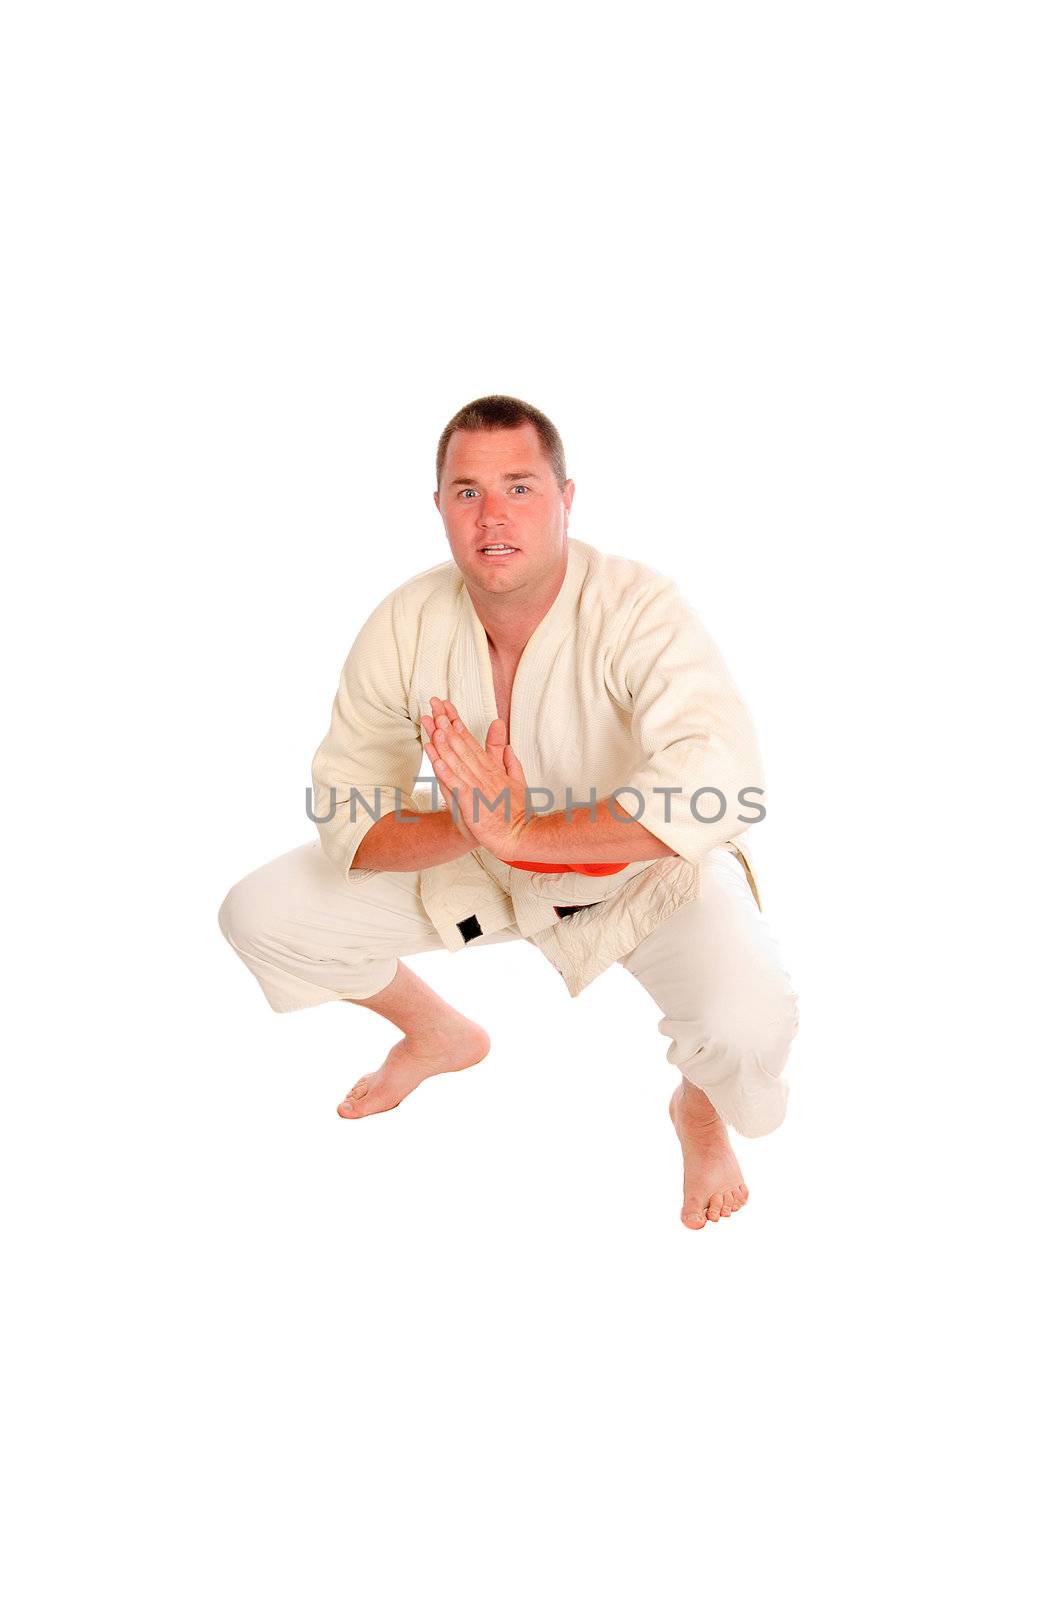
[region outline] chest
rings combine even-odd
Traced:
[[[499,716],[522,764],[529,785],[548,785],[562,793],[565,784],[611,786],[623,783],[634,764],[628,712],[617,701],[602,637],[608,619],[597,611],[574,620],[572,626],[532,636],[517,662],[499,656],[477,627],[461,611],[457,617],[428,618],[415,642],[410,661],[410,714],[413,721],[431,710],[432,695],[450,696],[476,739],[483,744],[492,717]]]
[[[506,725],[506,738],[510,739],[510,711],[512,690],[516,668],[501,661],[491,651],[490,656],[496,706],[499,716]]]

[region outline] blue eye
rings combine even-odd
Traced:
[[[465,488],[460,493],[460,498],[461,498],[467,495],[473,495],[476,491],[470,488]]]
[[[527,494],[528,490],[527,486],[523,485],[514,485],[515,493]]]

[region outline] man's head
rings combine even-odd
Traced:
[[[437,490],[434,499],[443,519],[454,560],[471,587],[493,594],[520,593],[523,598],[549,589],[566,562],[568,516],[576,486],[565,475],[564,449],[556,428],[542,412],[519,400],[496,394],[466,404],[445,427],[437,449]],[[507,545],[513,553],[491,555],[485,547]]]

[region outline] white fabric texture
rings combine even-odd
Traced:
[[[514,871],[482,849],[418,873],[424,909],[445,948],[458,951],[467,942],[460,925],[473,916],[485,934],[500,930],[513,912],[519,932],[543,950],[574,996],[662,922],[699,897],[699,865],[719,846],[745,834],[762,811],[763,775],[754,726],[710,636],[671,580],[644,564],[570,538],[563,586],[523,649],[512,689],[509,736],[531,788],[551,789],[557,811],[631,786],[642,799],[622,793],[618,803],[677,854],[631,864],[612,876]],[[376,606],[352,645],[343,669],[328,730],[312,761],[314,812],[324,853],[339,875],[352,878],[351,860],[373,821],[377,790],[381,816],[397,807],[430,810],[432,791],[415,785],[424,757],[420,717],[431,713],[431,695],[449,698],[481,744],[497,712],[487,637],[458,568],[450,559],[404,583]],[[560,919],[554,905],[587,901],[593,909]],[[720,803],[707,789],[720,790],[727,810],[714,821]],[[653,789],[680,789],[680,795],[653,794]]]
[[[788,1088],[780,1077],[798,1021],[795,996],[741,863],[727,848],[716,848],[697,866],[698,892],[693,900],[662,921],[620,960],[622,965],[646,988],[662,1012],[659,1031],[672,1040],[666,1058],[707,1095],[727,1123],[751,1138],[772,1131],[783,1120]],[[317,841],[311,841],[264,865],[232,887],[219,912],[224,936],[258,981],[272,1009],[283,1013],[336,999],[368,999],[392,982],[401,956],[446,948],[424,907],[418,889],[418,874],[364,870],[346,875],[337,872]],[[522,939],[512,901],[504,925],[471,941],[468,948]],[[562,922],[575,922],[588,913],[579,911]],[[502,868],[517,880],[521,869]]]

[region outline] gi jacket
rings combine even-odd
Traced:
[[[755,731],[716,647],[671,580],[638,561],[607,554],[570,537],[563,586],[524,647],[512,688],[509,734],[537,808],[558,811],[618,793],[617,803],[677,854],[632,863],[612,876],[531,872],[507,866],[484,848],[419,872],[418,888],[427,915],[450,951],[513,922],[554,964],[574,997],[600,972],[634,948],[657,924],[699,895],[701,864],[711,850],[725,844],[739,857],[756,898],[757,886],[745,854],[732,841],[762,815],[762,769]],[[357,847],[378,817],[400,808],[423,811],[443,807],[424,751],[420,716],[431,715],[430,696],[448,697],[481,745],[497,712],[487,637],[458,567],[450,560],[414,576],[382,600],[363,625],[345,661],[326,736],[312,759],[314,813],[325,854],[353,881],[367,869],[350,869]],[[560,917],[556,905],[582,905],[588,908]]]

